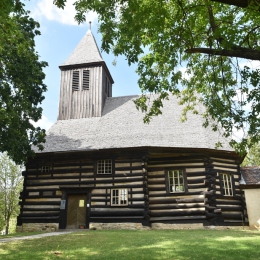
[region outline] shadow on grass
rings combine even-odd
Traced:
[[[45,259],[43,260],[52,259],[118,259],[178,259],[182,260],[191,259],[244,259],[260,259],[260,233],[251,231],[213,230],[158,230],[148,231],[113,230],[109,231],[90,231],[75,233],[53,237],[15,242],[0,245],[0,255],[5,259],[28,259],[32,260]]]

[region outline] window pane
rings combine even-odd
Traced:
[[[184,182],[183,171],[181,170],[176,170],[172,171],[168,171],[169,190],[169,191],[173,193],[174,192],[184,192],[185,190],[184,186]]]
[[[127,205],[128,203],[128,193],[127,189],[113,189],[111,193],[112,198],[111,199],[112,205]]]
[[[100,174],[112,174],[112,160],[99,160],[98,163],[98,168],[97,173]]]
[[[233,177],[229,174],[225,173],[221,173],[220,176],[220,181],[222,182],[223,190],[223,194],[226,196],[233,196],[232,178]]]

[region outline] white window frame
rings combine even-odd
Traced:
[[[233,196],[234,193],[233,190],[232,175],[228,173],[220,173],[220,181],[222,182],[223,194],[225,196]]]
[[[112,161],[111,159],[106,159],[104,160],[99,160],[97,163],[97,174],[112,174],[113,170],[113,166]]]
[[[44,165],[42,166],[41,167],[41,172],[49,172],[50,170],[50,166],[48,165]]]
[[[185,179],[184,170],[180,169],[175,169],[173,170],[168,170],[168,178],[169,192],[172,193],[183,193],[186,191],[185,188]]]
[[[128,204],[128,189],[111,189],[111,206],[127,206]]]

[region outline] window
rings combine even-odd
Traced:
[[[41,167],[41,172],[49,172],[50,171],[50,167],[46,165]]]
[[[73,71],[72,86],[72,90],[74,91],[78,91],[79,89],[79,71]]]
[[[110,160],[99,160],[98,162],[97,169],[97,173],[100,174],[112,174],[112,160],[108,159]]]
[[[169,170],[168,173],[168,178],[169,192],[172,193],[185,192],[184,174],[183,170]]]
[[[111,192],[111,205],[114,206],[121,206],[128,205],[128,193],[127,189],[112,189]]]
[[[221,173],[220,176],[220,180],[222,184],[223,194],[223,195],[228,196],[233,196],[232,180],[232,176],[230,174],[226,173]]]
[[[89,90],[89,70],[83,70],[83,75],[82,86],[83,90]]]

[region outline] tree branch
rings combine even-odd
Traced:
[[[189,53],[202,53],[212,55],[226,56],[233,57],[249,59],[254,60],[260,60],[260,51],[256,50],[253,50],[245,48],[235,48],[231,50],[227,50],[223,49],[222,50],[206,48],[190,48],[192,49],[188,49],[184,52]]]

